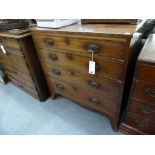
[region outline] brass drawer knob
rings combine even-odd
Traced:
[[[146,89],[146,92],[150,95],[148,96],[155,97],[155,88],[150,88]]]
[[[63,90],[64,88],[64,86],[62,84],[58,83],[56,83],[56,88],[60,90]]]
[[[96,98],[94,97],[90,99],[90,102],[94,104],[98,104],[99,102],[100,101]]]
[[[57,56],[54,54],[49,54],[49,59],[53,60],[51,61],[56,61],[57,60]]]
[[[61,72],[59,70],[55,69],[53,69],[52,72],[53,73],[56,75],[61,75]]]
[[[88,85],[94,88],[98,89],[100,86],[100,84],[93,80],[89,80],[88,83]]]
[[[45,39],[45,43],[49,46],[53,46],[54,43],[53,40],[49,39]]]
[[[142,104],[140,107],[141,110],[146,114],[154,114],[155,113],[155,109],[154,109],[151,107],[147,105]]]
[[[99,50],[100,49],[98,45],[96,44],[90,43],[92,44],[88,44],[87,46],[89,54],[90,53],[95,52],[93,53],[97,53]]]

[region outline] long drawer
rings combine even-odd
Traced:
[[[38,49],[38,53],[40,58],[42,62],[51,65],[64,66],[70,68],[74,68],[80,71],[80,72],[85,74],[88,73],[88,68],[89,62],[91,59],[86,57],[82,57],[77,55],[75,55],[68,53],[59,52],[54,50],[52,51],[50,51],[42,49]],[[122,63],[114,62],[113,61],[94,59],[94,60],[96,63],[96,74],[94,75],[106,77],[117,80],[117,81],[121,81],[123,80],[124,66]]]
[[[33,39],[36,45],[37,46],[46,49],[51,50],[56,49],[63,50],[67,50],[71,52],[78,52],[78,54],[88,56],[88,50],[93,50],[95,55],[102,57],[108,57],[123,60],[125,60],[127,55],[127,51],[126,50],[128,45],[126,40],[117,38],[117,40],[113,38],[109,38],[105,39],[101,38],[92,38],[91,40],[91,37],[78,37],[73,35],[68,37],[69,36],[59,36],[44,34],[41,35],[37,34],[33,34]]]
[[[23,83],[18,81],[11,76],[8,76],[8,77],[11,81],[11,82],[17,86],[19,88],[23,90],[33,96],[37,99],[39,99],[39,97],[37,91],[33,89],[28,87]]]
[[[132,113],[136,115],[140,116],[149,120],[155,122],[155,105],[150,104],[142,102],[140,102],[132,99],[129,101],[129,105],[128,112],[131,113]]]
[[[127,124],[133,128],[141,133],[146,134],[155,134],[155,123],[154,123],[150,121],[149,121],[146,119],[139,117],[136,116],[131,114],[128,114],[125,116],[124,123]]]
[[[81,74],[78,70],[74,69],[67,68],[63,67],[59,67],[52,65],[51,66],[47,65],[47,70],[46,68],[47,76],[48,76],[55,79],[61,79],[65,81],[71,81],[76,84],[78,84],[85,88],[87,88],[91,90],[93,90],[97,93],[102,94],[104,94],[116,99],[120,100],[121,94],[121,83],[118,83],[109,79],[100,77],[97,77],[93,75],[87,74],[89,73],[83,74]]]
[[[132,93],[132,97],[140,100],[144,102],[149,103],[155,104],[155,85],[151,85],[140,81],[135,81],[134,84],[133,92]]]
[[[113,115],[118,115],[118,105],[119,103],[112,99],[102,95],[97,94],[92,91],[86,89],[72,83],[69,83],[65,81],[55,80],[57,79],[50,79],[52,78],[48,79],[49,83],[49,88],[50,86],[51,93],[59,94],[60,95],[65,96],[67,95],[72,96],[79,99],[81,102],[82,103],[86,104],[94,108],[95,109],[99,109],[99,110],[104,112],[105,111]]]
[[[152,83],[155,83],[155,77],[154,79],[155,75],[155,66],[146,64],[139,62],[138,61],[136,72],[136,78],[139,80]]]

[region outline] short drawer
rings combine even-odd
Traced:
[[[151,135],[155,134],[155,123],[152,122],[147,120],[148,119],[146,119],[132,115],[133,114],[127,114],[125,117],[125,121],[124,119],[125,124],[126,124],[132,127],[133,128],[134,128],[141,133],[146,134],[153,134]]]
[[[124,60],[126,59],[127,53],[128,51],[126,50],[129,45],[128,45],[126,40],[118,38],[116,39],[111,38],[108,40],[102,38],[94,39],[96,38],[86,37],[80,38],[76,36],[73,35],[68,37],[69,36],[57,36],[45,34],[40,35],[38,34],[33,34],[33,39],[36,45],[36,46],[49,50],[57,49],[60,50],[66,50],[74,53],[75,51],[79,53],[78,54],[87,56],[89,55],[88,51],[91,50],[93,50],[95,55],[103,57],[108,57],[117,59]]]
[[[39,56],[42,62],[47,64],[50,65],[64,66],[70,68],[74,68],[78,70],[82,73],[87,74],[88,72],[89,62],[91,59],[91,58],[74,55],[69,53],[65,53],[56,51],[55,50],[51,51],[40,49],[38,49]],[[113,79],[120,81],[123,80],[123,74],[124,68],[125,66],[121,63],[116,62],[112,61],[95,59],[94,57],[94,61],[96,62],[96,73],[95,75],[101,76]]]
[[[86,104],[94,108],[104,112],[104,111],[109,113],[113,115],[117,115],[118,113],[118,102],[117,102],[114,100],[105,96],[101,95],[98,94],[83,88],[72,83],[70,83],[58,80],[50,79],[48,80],[50,81],[49,85],[52,92],[51,93],[53,92],[60,95],[65,96],[67,95],[72,96],[80,100],[82,102],[80,103]]]
[[[34,89],[32,89],[26,86],[25,84],[18,81],[12,77],[10,76],[7,77],[11,80],[11,82],[17,86],[19,88],[23,90],[31,95],[37,99],[39,99],[39,97],[37,91]]]
[[[136,78],[139,80],[148,82],[153,83],[155,83],[155,77],[154,79],[155,75],[155,66],[147,65],[149,64],[144,64],[140,62],[137,64],[136,74]]]
[[[82,74],[78,71],[75,69],[65,68],[54,66],[47,66],[47,70],[48,74],[47,76],[51,77],[53,80],[53,78],[62,80],[70,82],[71,81],[76,84],[80,85],[85,88],[87,88],[96,92],[96,93],[103,94],[107,95],[113,98],[120,100],[121,96],[121,83],[119,83],[109,79],[101,77],[97,77],[93,75],[87,74],[89,73],[83,74]]]
[[[20,51],[21,51],[21,48],[18,40],[16,39],[1,37],[0,38],[0,44],[4,46],[4,48],[9,49]]]
[[[132,94],[132,98],[133,97],[147,103],[150,103],[155,104],[155,85],[146,84],[146,83],[138,81],[139,82],[134,82],[134,86]]]
[[[129,113],[133,113],[134,114],[145,118],[151,121],[154,121],[155,123],[155,105],[150,104],[141,102],[134,100],[131,99],[129,102],[129,107],[128,111]]]

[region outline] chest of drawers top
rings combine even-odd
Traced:
[[[23,53],[21,46],[19,41],[28,37],[31,37],[31,34],[28,29],[12,29],[14,30],[0,31],[0,45],[3,45],[5,49],[11,52],[19,53]]]
[[[7,38],[11,38],[18,39],[23,38],[27,36],[31,35],[31,34],[28,29],[12,29],[14,30],[0,31],[0,40],[2,37]]]
[[[141,22],[141,23],[137,25],[119,24],[89,24],[83,25],[80,23],[72,25],[57,29],[52,29],[36,27],[31,28],[30,30],[35,31],[39,31],[43,33],[48,33],[52,32],[54,34],[73,34],[78,35],[78,34],[82,35],[86,35],[91,36],[89,35],[96,36],[100,36],[105,37],[103,36],[112,37],[117,37],[132,38],[134,33],[143,25],[143,22]]]

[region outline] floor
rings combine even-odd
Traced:
[[[38,134],[42,135],[43,134],[48,135],[46,134],[53,135],[117,135],[122,134],[113,131],[110,124],[109,120],[107,118],[100,114],[82,107],[62,97],[59,97],[54,100],[49,99],[45,102],[41,103],[29,95],[12,84],[2,85],[0,82],[0,135],[30,135]]]

